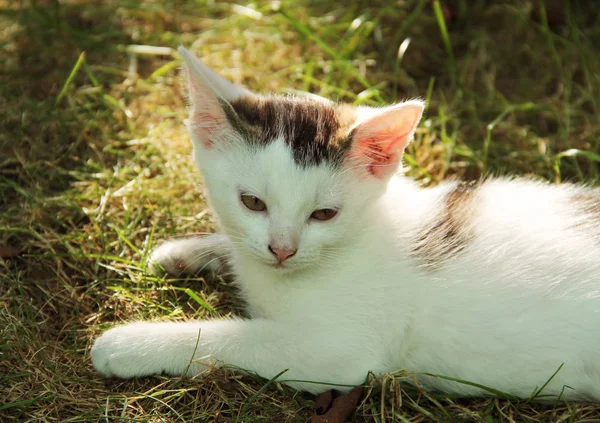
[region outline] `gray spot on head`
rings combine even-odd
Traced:
[[[323,102],[305,98],[299,98],[276,96],[271,97],[244,97],[231,103],[231,108],[224,104],[224,109],[231,125],[250,143],[258,145],[265,145],[278,138],[283,138],[292,150],[295,161],[302,166],[318,165],[324,162],[339,167],[349,151],[351,144],[349,129],[355,118],[354,109],[350,106]]]
[[[458,255],[467,247],[474,238],[474,234],[470,223],[474,208],[473,199],[480,186],[476,181],[469,182],[459,182],[448,192],[443,200],[443,206],[438,214],[417,236],[413,250],[413,255],[422,266],[429,268],[437,267]]]

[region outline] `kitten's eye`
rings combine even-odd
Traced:
[[[313,212],[310,217],[313,219],[321,221],[326,221],[331,219],[337,215],[337,210],[333,209],[320,209]]]
[[[264,211],[267,209],[266,205],[263,201],[256,197],[251,195],[242,194],[241,196],[241,200],[247,208],[253,211],[258,211],[256,212]]]

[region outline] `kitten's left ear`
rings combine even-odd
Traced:
[[[190,80],[189,81],[192,94],[202,84],[207,86],[220,98],[229,102],[234,101],[245,96],[253,96],[252,92],[243,87],[233,84],[220,76],[189,51],[183,47],[180,46],[178,50],[183,60],[185,61],[188,68]]]
[[[244,97],[255,96],[252,92],[243,87],[238,86],[222,78],[191,53],[183,47],[179,47],[178,51],[185,62],[187,70],[190,100],[191,104],[190,127],[193,137],[203,143],[206,147],[210,147],[217,137],[213,136],[217,131],[233,130],[227,119],[227,115],[224,108],[232,109],[229,103]]]
[[[351,157],[358,166],[366,169],[370,175],[383,179],[388,177],[396,171],[400,162],[403,153],[413,136],[416,128],[422,116],[424,108],[424,102],[420,100],[413,100],[380,109],[359,109],[359,122],[352,132],[352,148]]]

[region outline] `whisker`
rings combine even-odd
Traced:
[[[219,257],[215,257],[215,258],[206,263],[198,272],[201,272],[208,266],[216,260],[219,260]]]

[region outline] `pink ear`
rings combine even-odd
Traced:
[[[212,146],[215,132],[231,128],[223,107],[230,107],[227,103],[253,94],[245,88],[233,84],[222,78],[185,48],[180,47],[179,52],[186,65],[187,71],[190,101],[192,105],[190,119],[190,131],[193,138],[207,147]]]
[[[190,131],[194,140],[201,142],[205,147],[211,147],[213,143],[213,135],[217,130],[229,127],[229,124],[223,108],[213,90],[204,83],[201,78],[193,68],[188,66],[187,73],[188,78],[189,94],[191,105],[191,111],[189,125]]]
[[[404,150],[410,141],[423,113],[424,105],[422,101],[413,100],[379,110],[367,109],[369,115],[355,128],[353,136],[353,149],[351,155],[353,159],[366,168],[369,173],[379,178],[384,178],[395,172],[400,162]]]

